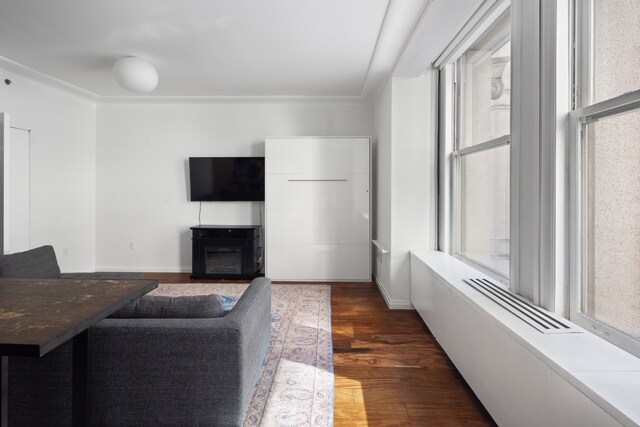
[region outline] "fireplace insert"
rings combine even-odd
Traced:
[[[261,227],[253,225],[245,226],[226,226],[203,225],[192,227],[192,279],[251,279],[260,275],[262,254],[261,253]]]

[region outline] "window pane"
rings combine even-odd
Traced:
[[[640,89],[640,46],[640,0],[595,0],[593,12],[593,74],[592,81],[594,93],[591,98],[594,103],[609,99],[634,90]],[[588,63],[582,65],[588,68]]]
[[[470,146],[510,134],[510,99],[511,87],[510,74],[511,70],[510,51],[510,14],[508,10],[459,60],[462,84],[462,98],[460,148]]]
[[[640,337],[640,128],[640,109],[626,114],[605,118],[585,126],[585,232],[585,263],[582,311],[589,316],[636,338]]]
[[[507,277],[509,276],[509,145],[499,147],[462,156],[460,161],[461,185],[461,214],[460,218],[461,244],[460,251],[462,255],[487,267]]]

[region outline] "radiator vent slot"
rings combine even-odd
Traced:
[[[509,291],[486,279],[464,279],[463,281],[523,321],[539,331],[546,334],[571,333],[581,333],[582,331],[575,328],[564,319],[556,317]]]

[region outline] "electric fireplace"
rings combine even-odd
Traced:
[[[204,225],[192,227],[192,279],[252,279],[259,275],[262,257],[261,250],[261,227],[253,225],[249,226],[223,226]]]

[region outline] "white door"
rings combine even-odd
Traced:
[[[4,211],[4,253],[13,253],[28,250],[30,246],[30,206],[29,201],[30,195],[29,178],[30,164],[29,131],[11,128],[8,139],[4,141],[4,180],[5,188]]]

